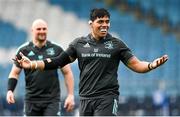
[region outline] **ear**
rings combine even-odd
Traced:
[[[110,28],[110,23],[108,25]]]
[[[92,23],[91,19],[90,21],[89,19],[88,24],[91,25]]]

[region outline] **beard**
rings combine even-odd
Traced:
[[[37,40],[40,41],[45,41],[46,39],[46,35],[38,35]]]

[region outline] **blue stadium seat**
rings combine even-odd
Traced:
[[[0,30],[1,34],[0,37],[0,41],[4,43],[0,43],[0,47],[7,48],[16,47],[20,45],[25,42],[27,37],[27,33],[25,31],[18,29],[12,24],[6,22],[0,21]],[[11,44],[8,43],[11,42]]]

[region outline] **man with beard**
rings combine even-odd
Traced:
[[[26,88],[25,99],[25,114],[28,116],[55,116],[60,115],[60,89],[57,69],[53,69],[44,71],[38,70],[32,70],[24,69],[25,77],[25,84]],[[31,41],[24,44],[19,47],[16,56],[20,57],[19,53],[21,52],[22,53],[30,58],[30,60],[42,60],[51,57],[55,57],[60,55],[63,51],[61,47],[54,43],[46,39],[47,37],[48,28],[47,24],[44,20],[40,19],[38,19],[33,22],[32,27],[32,36],[33,34],[32,41]],[[72,110],[74,106],[74,84],[73,75],[69,64],[61,68],[62,73],[64,76],[67,89],[68,93],[64,106],[68,112],[72,111]],[[14,62],[13,66],[9,75],[8,86],[7,98],[7,102],[10,104],[15,103],[14,94],[13,92],[16,86],[22,67],[16,62]]]

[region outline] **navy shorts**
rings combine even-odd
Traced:
[[[25,115],[28,116],[60,116],[60,102],[56,102],[42,103],[34,103],[26,102],[25,105],[25,109],[24,107],[25,111]]]
[[[108,96],[106,97],[97,98],[87,99],[81,99],[80,102],[79,112],[80,116],[116,116],[118,111],[118,105],[119,101],[118,100],[118,96]]]

